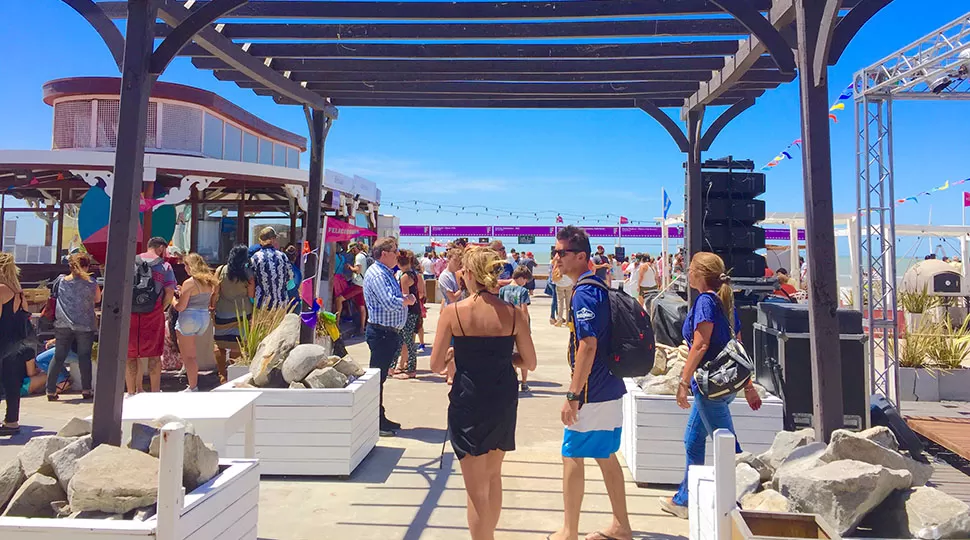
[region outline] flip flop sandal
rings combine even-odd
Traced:
[[[47,400],[50,402],[59,400],[59,396],[56,394],[47,394]]]
[[[395,367],[389,369],[388,374],[389,376],[393,377],[399,374],[401,372]]]
[[[20,426],[16,427],[0,426],[0,436],[10,436],[19,434],[21,430]]]
[[[93,399],[94,396],[92,391],[82,391],[81,394],[82,399],[86,400]]]
[[[619,540],[614,537],[609,536],[604,533],[600,531],[597,531],[593,534],[599,535],[600,539],[597,540]]]
[[[397,372],[393,377],[394,379],[401,380],[405,380],[413,378],[411,375],[405,372]]]

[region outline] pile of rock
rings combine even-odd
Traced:
[[[684,343],[677,347],[672,347],[657,342],[653,368],[648,375],[636,379],[636,383],[646,394],[657,395],[676,395],[680,379],[685,366],[689,350],[688,346]],[[768,395],[765,389],[759,385],[754,384],[763,399]]]
[[[23,448],[16,459],[0,467],[0,509],[3,517],[106,519],[131,519],[144,521],[155,515],[158,486],[160,427],[175,420],[186,425],[183,477],[183,485],[189,492],[214,477],[219,472],[218,453],[201,441],[190,424],[173,417],[162,417],[150,425],[134,424],[132,441],[126,449],[103,444],[92,450],[91,423],[75,417],[55,435],[32,438]]]
[[[365,373],[364,369],[348,357],[342,358],[331,354],[331,348],[316,344],[299,344],[300,331],[302,323],[299,316],[295,314],[287,314],[279,326],[270,333],[258,346],[250,365],[250,378],[239,386],[253,386],[263,388],[292,388],[296,389],[317,388],[343,388]]]
[[[897,440],[889,429],[879,426],[858,433],[844,430],[834,432],[828,445],[815,441],[814,430],[778,433],[769,451],[757,456],[746,452],[736,456],[737,497],[743,509],[818,514],[845,536],[861,526],[884,538],[970,538],[970,506],[934,488],[925,486],[933,472],[933,465],[916,460],[900,450]]]

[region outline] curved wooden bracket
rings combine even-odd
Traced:
[[[656,120],[670,135],[681,152],[688,153],[689,147],[687,137],[683,131],[671,117],[665,113],[655,104],[651,100],[637,99],[635,103],[638,107]]]
[[[828,65],[835,65],[839,60],[845,49],[861,28],[877,13],[883,8],[890,4],[892,0],[862,0],[843,17],[838,23],[831,37],[827,60]]]
[[[84,17],[100,36],[112,55],[120,73],[122,67],[124,54],[125,40],[121,32],[99,5],[95,4],[93,0],[61,0]]]
[[[765,47],[780,71],[787,74],[795,72],[796,66],[795,58],[790,45],[773,25],[745,0],[710,0],[716,5],[731,15],[749,30]]]
[[[750,107],[755,104],[755,98],[745,98],[735,103],[720,115],[714,121],[707,129],[701,138],[700,143],[701,151],[708,151],[713,142],[719,134],[728,123]]]
[[[827,71],[826,67],[833,34],[838,21],[838,13],[840,5],[840,0],[825,0],[822,12],[817,40],[815,46],[813,61],[814,83],[817,88],[825,82],[825,78]]]
[[[248,3],[248,0],[212,0],[202,5],[202,7],[193,12],[170,33],[152,54],[150,66],[150,74],[160,75],[182,48],[190,42],[197,33],[210,24],[244,4]]]

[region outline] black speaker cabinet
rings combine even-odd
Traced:
[[[705,228],[704,246],[709,249],[717,251],[751,251],[765,248],[765,233],[764,228],[740,224],[729,224],[724,226],[710,227]]]
[[[764,277],[766,265],[766,261],[764,256],[750,251],[744,252],[739,252],[719,250],[711,250],[723,259],[724,263],[729,275],[733,277],[746,278],[751,278]]]
[[[736,197],[744,197],[753,198],[764,193],[766,189],[765,174],[745,171],[738,172],[720,171],[702,171],[702,194],[713,196],[730,194]]]
[[[809,336],[807,332],[790,331],[775,318],[773,327],[763,323],[763,312],[759,317],[759,322],[753,325],[753,360],[755,364],[755,380],[771,392],[782,397],[784,402],[785,425],[787,429],[798,429],[813,426],[814,401]],[[855,430],[866,429],[869,416],[869,396],[866,385],[866,357],[865,334],[859,333],[840,334],[840,344],[844,424],[845,428]],[[792,326],[798,327],[798,313],[804,313],[807,317],[807,311],[793,304],[795,312],[785,320],[793,321]],[[769,309],[775,310],[787,308],[789,304],[773,304]],[[759,309],[770,304],[761,303]]]
[[[710,227],[714,224],[733,221],[751,224],[765,219],[766,215],[765,201],[758,199],[738,199],[716,198],[712,196],[705,200],[703,210],[705,223],[705,227]]]

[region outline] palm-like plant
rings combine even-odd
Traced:
[[[236,365],[250,365],[260,343],[276,328],[282,323],[284,317],[293,310],[294,306],[292,302],[286,305],[273,308],[266,308],[256,307],[249,318],[237,311],[237,320],[240,336],[237,340],[240,350],[240,358]]]

